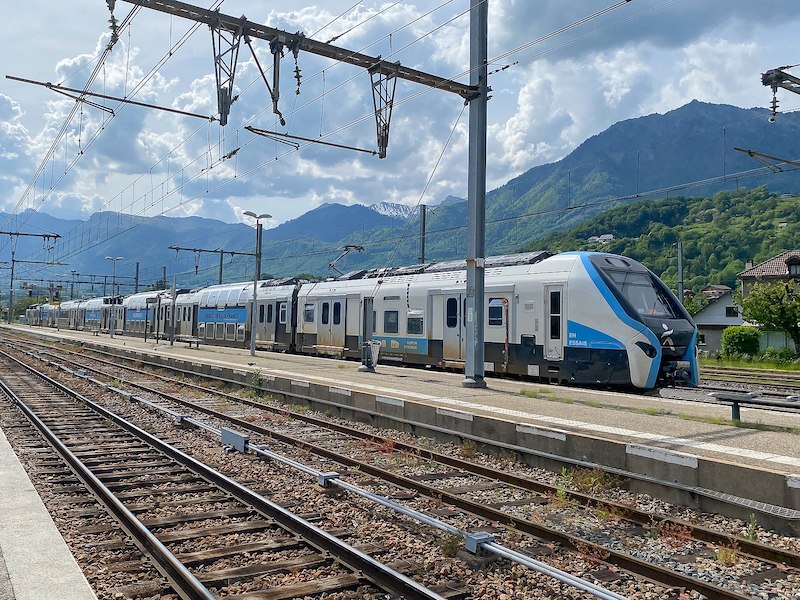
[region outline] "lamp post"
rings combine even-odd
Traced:
[[[114,293],[115,280],[116,266],[117,261],[125,259],[122,257],[113,257],[107,256],[105,260],[111,260],[113,265],[112,270],[112,301],[110,329],[110,337],[113,338],[114,336],[115,323],[116,305],[115,301],[116,297]]]
[[[272,215],[266,213],[258,215],[251,211],[244,211],[243,214],[255,219],[256,223],[256,240],[255,263],[254,279],[253,298],[251,312],[251,321],[250,352],[251,356],[255,356],[256,330],[257,321],[256,316],[257,296],[258,280],[260,276],[261,264],[261,257],[262,225],[260,221],[262,219],[272,218]]]

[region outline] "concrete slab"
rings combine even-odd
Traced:
[[[97,600],[92,590],[10,445],[4,433],[0,429],[0,600]]]

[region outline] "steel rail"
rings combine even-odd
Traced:
[[[8,385],[0,378],[0,387],[13,401],[82,482],[105,507],[146,556],[150,556],[158,569],[168,580],[176,592],[185,600],[215,600],[214,596],[124,505],[83,463]],[[49,378],[25,365],[1,350],[1,355],[20,364],[37,376],[42,376],[48,381],[52,382]]]
[[[200,412],[226,420],[246,430],[263,434],[273,439],[308,450],[318,455],[348,466],[357,466],[361,471],[432,498],[437,499],[487,520],[507,525],[543,540],[560,544],[577,552],[591,551],[600,556],[605,556],[604,562],[670,587],[688,587],[702,593],[710,600],[742,599],[744,596],[712,584],[635,558],[627,554],[609,549],[599,544],[509,514],[497,509],[464,498],[358,460],[340,454],[336,452],[248,422],[190,402],[137,383],[141,388],[168,398]],[[493,471],[491,477],[496,479],[497,472]],[[726,536],[725,543],[731,541]]]
[[[529,478],[498,470],[452,456],[438,453],[393,439],[395,450],[406,452],[478,475],[493,479],[524,489],[544,494],[556,493],[558,487],[542,483]],[[302,413],[266,406],[261,403],[182,380],[181,385],[201,391],[210,392],[253,407],[270,410],[308,423],[379,444],[385,442],[385,438],[343,425],[327,421]],[[791,552],[737,536],[737,545],[740,552],[759,559],[800,569],[800,554]],[[586,506],[601,506],[610,508],[623,515],[626,520],[644,526],[651,525],[652,515],[633,507],[597,498],[577,491],[563,490],[568,498]],[[139,383],[127,382],[133,387],[163,396],[177,403],[214,417],[225,419],[243,428],[271,436],[270,430],[206,407],[199,406],[181,398]],[[674,524],[689,528],[694,539],[718,545],[730,544],[731,536],[685,521],[664,516],[659,522]],[[176,368],[171,370],[193,375],[243,385],[234,381]],[[271,392],[304,400],[309,399],[299,394],[266,389]],[[126,367],[140,373],[170,382],[175,381],[167,377]],[[111,352],[92,350],[99,353],[129,360],[134,360]],[[286,443],[308,443],[287,437]],[[165,366],[139,360],[160,369]],[[315,447],[308,447],[312,452]]]
[[[394,570],[318,527],[254,492],[241,484],[170,445],[109,410],[4,352],[0,351],[0,355],[7,357],[56,388],[81,402],[95,412],[163,453],[208,481],[216,485],[238,500],[253,507],[320,550],[329,554],[382,589],[409,600],[444,600],[443,597],[410,578]]]

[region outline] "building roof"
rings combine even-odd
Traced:
[[[771,277],[776,278],[789,275],[787,264],[787,260],[794,258],[800,260],[800,250],[794,250],[781,253],[738,274],[738,278],[767,278]]]
[[[724,292],[732,290],[730,287],[722,284],[712,284],[705,287],[702,291],[719,291]]]

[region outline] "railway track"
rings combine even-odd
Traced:
[[[782,396],[800,393],[800,373],[786,370],[712,366],[702,366],[701,371],[701,381],[708,386],[717,389],[721,384],[727,386],[738,386],[743,388],[763,390],[771,395]]]
[[[72,493],[80,492],[79,480],[118,522],[160,574],[114,592],[129,597],[176,592],[181,598],[287,599],[357,588],[365,597],[384,592],[407,598],[438,599],[444,597],[369,555],[383,552],[373,544],[356,548],[231,479],[113,413],[62,386],[41,373],[25,368],[5,354],[0,356],[3,392],[18,406],[75,474],[57,470],[50,475]],[[83,532],[89,534],[113,533],[114,527],[107,522],[95,523],[95,512],[88,510]],[[202,538],[203,550],[180,552],[181,545]],[[293,573],[289,583],[281,583],[283,573]],[[238,542],[242,535],[259,541]],[[124,566],[135,571],[137,560]],[[162,576],[170,583],[166,591]]]
[[[168,402],[184,411],[189,409],[245,430],[337,462],[367,478],[382,491],[387,482],[448,505],[450,510],[466,511],[489,521],[535,537],[546,547],[555,545],[601,561],[613,570],[621,569],[658,581],[672,589],[692,589],[710,598],[748,597],[739,592],[704,582],[695,576],[677,575],[674,568],[664,568],[633,557],[632,553],[613,550],[614,546],[646,545],[656,537],[675,547],[671,557],[660,556],[663,562],[702,559],[710,543],[725,548],[735,547],[738,554],[753,562],[753,572],[784,578],[787,571],[800,566],[798,554],[668,517],[637,509],[629,504],[609,501],[596,494],[588,494],[569,489],[578,477],[564,472],[556,483],[548,485],[477,464],[389,438],[363,432],[295,411],[265,406],[263,401],[243,398],[139,369],[126,368],[139,382],[121,380],[118,366],[112,374],[91,366],[95,373],[115,378],[115,384],[138,389]],[[613,532],[584,532],[583,536],[566,533],[561,528],[540,525],[534,508],[554,504],[572,508],[584,507],[581,520],[586,523],[598,522],[597,515],[613,515]],[[157,389],[162,386],[191,388],[193,394],[209,394],[209,398],[189,400]],[[402,462],[427,461],[428,471],[408,476],[399,473]],[[87,353],[76,359],[89,370]],[[271,426],[260,425],[252,418],[257,415]],[[291,419],[302,424],[290,426],[281,419]],[[231,405],[219,411],[220,398]],[[264,418],[263,413],[268,410],[279,417]],[[284,433],[285,428],[292,430],[292,436]]]

